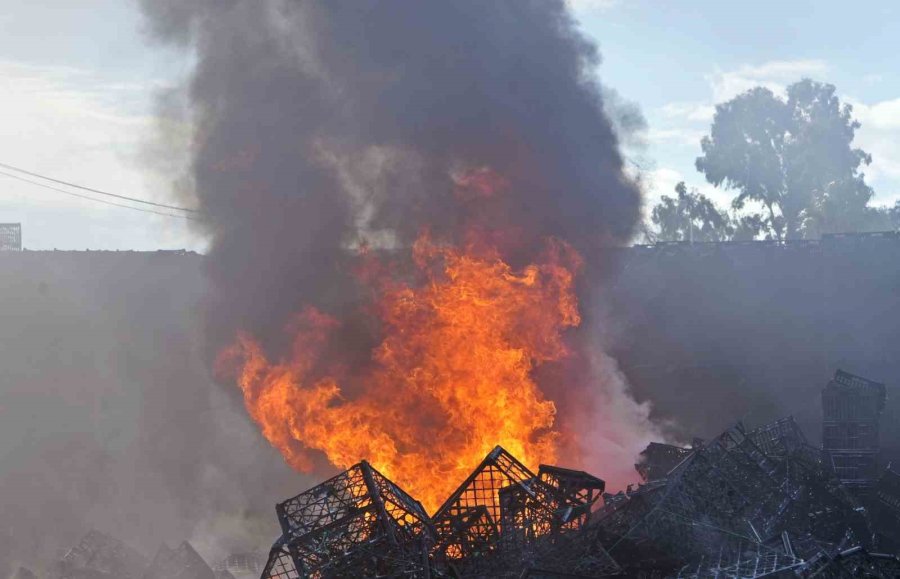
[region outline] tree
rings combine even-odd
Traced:
[[[860,123],[852,118],[852,105],[840,103],[833,86],[805,79],[788,87],[786,100],[774,95],[769,89],[757,87],[717,106],[710,134],[701,140],[703,155],[696,160],[696,166],[711,184],[737,190],[732,206],[739,211],[746,209],[750,201],[762,208],[751,216],[769,236],[781,239],[815,236],[827,232],[857,230],[864,227],[872,190],[865,183],[861,167],[871,162],[871,155],[851,145]]]
[[[900,229],[900,201],[896,201],[893,207],[871,207],[867,208],[866,225],[863,231],[895,231]]]
[[[759,238],[761,234],[766,231],[766,220],[761,214],[747,214],[745,215],[735,215],[732,220],[732,224],[733,232],[730,239],[737,241],[751,241]]]
[[[658,239],[665,241],[723,241],[729,239],[733,232],[728,215],[720,211],[711,200],[694,189],[688,192],[684,182],[679,182],[675,188],[677,198],[662,195],[660,203],[653,208],[651,219],[658,229]]]

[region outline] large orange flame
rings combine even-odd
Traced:
[[[277,362],[268,360],[257,340],[245,333],[219,358],[219,372],[233,372],[242,390],[247,409],[264,434],[294,468],[305,472],[313,469],[312,451],[321,451],[334,466],[346,468],[363,459],[417,497],[429,511],[434,511],[492,448],[500,444],[530,467],[555,460],[558,434],[554,428],[555,406],[537,386],[532,372],[540,364],[566,357],[569,353],[563,338],[564,330],[581,322],[572,282],[582,263],[577,253],[563,242],[550,241],[538,260],[516,271],[493,251],[468,245],[465,250],[439,245],[423,235],[413,248],[414,263],[426,282],[416,284],[381,278],[376,282],[366,278],[376,289],[375,309],[382,325],[380,344],[373,350],[371,367],[345,392],[336,376],[316,375],[319,362],[339,321],[310,307],[288,325],[294,342],[290,355]]]

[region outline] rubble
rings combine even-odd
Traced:
[[[832,553],[824,552],[818,554],[805,565],[801,570],[804,575],[810,577],[819,577],[824,579],[852,577],[900,577],[900,560],[897,556],[888,554],[869,553],[863,547],[857,546],[852,548]]]
[[[444,566],[463,576],[516,577],[526,568],[533,565],[550,570],[589,570],[606,574],[617,571],[617,565],[590,536],[578,532],[590,520],[590,508],[605,486],[603,481],[584,472],[543,465],[536,476],[499,445],[484,460],[434,515],[438,538],[434,553],[438,566]]]
[[[605,507],[601,514],[600,525],[612,556],[622,564],[640,567],[653,560],[659,568],[678,560],[695,562],[700,566],[708,565],[722,576],[730,576],[723,569],[739,569],[751,559],[759,568],[774,567],[787,569],[836,545],[847,543],[870,547],[873,542],[871,523],[862,504],[844,488],[820,459],[817,451],[808,445],[791,418],[751,431],[738,424],[708,444],[696,449],[662,481],[646,485]]]

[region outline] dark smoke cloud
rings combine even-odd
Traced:
[[[513,227],[519,234],[515,245],[506,248],[508,259],[526,259],[546,236],[560,236],[591,256],[599,246],[622,243],[632,235],[641,203],[637,186],[625,177],[615,130],[628,132],[641,125],[639,111],[620,106],[615,129],[608,118],[594,70],[600,58],[594,46],[580,35],[562,0],[456,1],[452,2],[360,1],[355,2],[144,0],[141,4],[157,37],[191,48],[196,54],[196,69],[188,90],[195,135],[191,172],[199,207],[211,217],[204,225],[213,240],[210,270],[216,286],[210,335],[216,348],[241,327],[266,337],[280,331],[286,316],[307,302],[333,309],[354,298],[342,289],[351,285],[341,264],[348,245],[360,240],[405,246],[426,227],[437,237],[454,241],[463,220]],[[510,181],[509,195],[472,209],[456,202],[450,173],[488,165]]]
[[[403,252],[425,230],[439,241],[459,243],[468,227],[506,232],[495,240],[505,259],[517,266],[533,261],[549,237],[559,237],[577,248],[589,263],[578,290],[583,303],[615,265],[603,249],[629,241],[640,214],[639,186],[625,174],[619,142],[634,143],[645,124],[639,110],[599,83],[596,73],[600,58],[595,46],[580,34],[563,0],[356,1],[236,0],[140,0],[153,36],[184,48],[196,57],[193,75],[184,89],[186,109],[168,111],[168,117],[188,119],[194,131],[189,164],[190,198],[208,218],[200,225],[212,241],[207,265],[211,286],[207,309],[207,357],[210,362],[242,329],[259,337],[273,359],[285,348],[283,328],[290,317],[310,304],[342,318],[341,335],[334,340],[342,367],[362,368],[370,363],[379,328],[360,312],[360,290],[347,263],[357,243]],[[585,355],[580,367],[554,377],[552,369],[539,377],[573,430],[605,450],[583,467],[597,467],[606,458],[603,475],[619,483],[631,477],[632,458],[654,432],[647,419],[648,407],[635,404],[612,358],[586,355],[595,339],[589,311],[585,311],[585,328],[572,337]],[[487,166],[508,181],[503,192],[473,203],[460,202],[454,177]],[[574,447],[583,441],[566,437]]]

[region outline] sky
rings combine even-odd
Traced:
[[[841,99],[853,104],[856,118],[862,123],[855,143],[873,155],[874,162],[866,170],[867,182],[876,190],[875,204],[891,204],[900,199],[900,68],[896,64],[900,35],[900,5],[894,0],[859,0],[853,3],[832,0],[732,1],[706,0],[569,0],[584,34],[596,41],[604,58],[598,73],[601,82],[641,108],[648,122],[641,144],[629,146],[625,153],[643,173],[648,208],[682,180],[726,206],[733,194],[709,186],[694,168],[701,137],[708,131],[716,105],[754,86],[764,85],[778,92],[804,76],[836,85]],[[148,42],[137,8],[130,0],[0,0],[0,162],[98,189],[160,202],[177,204],[170,190],[173,176],[147,163],[155,123],[155,94],[186,76],[191,67],[187,56]],[[24,247],[31,249],[121,250],[188,249],[203,251],[206,245],[186,220],[133,211],[74,198],[0,175],[0,222],[22,222]]]

